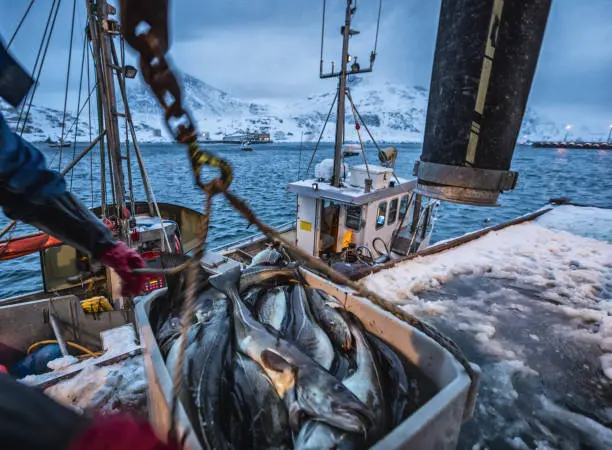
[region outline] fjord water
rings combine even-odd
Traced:
[[[442,203],[439,210],[432,241],[450,238],[474,230],[506,221],[544,206],[551,197],[565,196],[577,203],[612,207],[612,151],[540,149],[518,146],[511,167],[520,173],[516,190],[503,194],[500,198],[501,207],[488,208]],[[232,190],[246,199],[263,220],[273,225],[279,225],[295,219],[296,196],[286,190],[287,183],[303,178],[314,149],[314,143],[254,145],[254,152],[242,152],[239,145],[208,145],[209,149],[230,161],[234,170]],[[158,201],[178,204],[203,211],[203,196],[194,184],[185,148],[174,144],[143,144],[141,148],[150,179]],[[0,263],[0,299],[41,289],[42,282],[39,270],[39,256],[35,254],[21,259]],[[209,249],[244,237],[255,232],[222,198],[215,200],[209,235]],[[100,203],[99,154],[95,152],[92,159],[88,156],[77,165],[72,180],[72,191],[89,206]],[[421,146],[417,144],[398,144],[399,153],[396,169],[397,176],[408,178],[412,176],[413,165],[421,153]],[[321,144],[314,158],[314,163],[333,156],[332,144]],[[57,168],[58,150],[47,148],[45,144],[40,144],[51,167]],[[137,201],[145,198],[138,170],[134,164],[135,197]],[[377,161],[375,147],[367,150],[369,164]],[[74,149],[63,149],[63,167],[69,159]],[[357,156],[348,160],[350,165],[363,164],[363,157]],[[0,228],[9,221],[3,215],[0,219]],[[27,227],[20,225],[19,233],[27,232]],[[77,155],[86,145],[79,145],[76,150]],[[111,190],[109,184],[107,189],[109,200]],[[93,169],[93,186],[90,175]],[[66,179],[70,186],[71,177]]]

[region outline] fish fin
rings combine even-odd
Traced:
[[[229,292],[233,289],[237,289],[241,274],[241,270],[239,266],[236,266],[222,273],[209,278],[209,283],[215,288],[223,293],[230,298]]]
[[[297,402],[292,402],[289,408],[288,412],[289,424],[291,429],[296,433],[300,430],[301,426],[302,418],[302,410]]]
[[[264,364],[268,369],[280,372],[287,370],[293,369],[293,366],[287,361],[285,357],[277,352],[273,349],[265,349],[261,354],[261,359]]]

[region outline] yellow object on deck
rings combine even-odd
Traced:
[[[97,296],[81,301],[82,309],[87,313],[96,313],[106,311],[112,311],[113,307],[107,299],[106,297],[102,296]]]
[[[342,249],[344,249],[348,247],[351,242],[352,244],[353,232],[352,230],[348,230],[343,234],[342,243]]]
[[[89,357],[96,357],[101,355],[101,352],[94,352],[79,344],[70,341],[66,341],[66,345],[81,351]],[[59,342],[56,340],[45,340],[39,341],[34,343],[27,349],[26,354],[30,354],[34,350],[39,347],[43,345],[53,344],[57,344]]]

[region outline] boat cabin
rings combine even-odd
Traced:
[[[332,160],[323,160],[315,170],[316,178],[289,183],[287,189],[297,195],[296,244],[311,255],[325,259],[335,254],[339,254],[349,248],[355,248],[373,259],[380,254],[389,254],[394,242],[395,237],[403,233],[409,225],[409,211],[412,205],[412,192],[416,184],[416,179],[405,179],[394,176],[393,169],[377,165],[354,165],[349,171],[344,163],[344,181],[340,187],[335,187],[330,184]]]

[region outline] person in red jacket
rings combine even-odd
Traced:
[[[67,190],[64,178],[57,172],[48,169],[43,154],[31,144],[10,130],[0,113],[0,205],[8,217],[30,224],[76,248],[114,269],[121,278],[123,295],[132,296],[140,293],[146,278],[133,273],[131,269],[145,267],[144,262],[138,253],[114,239],[112,232],[90,211]],[[15,381],[0,369],[0,450],[100,450],[104,449],[127,450],[171,450],[179,448],[173,444],[165,444],[156,437],[150,424],[124,416],[99,417],[91,418],[80,415],[48,398],[44,393]],[[6,51],[0,40],[0,96],[15,107],[19,104],[30,88],[32,80]]]

